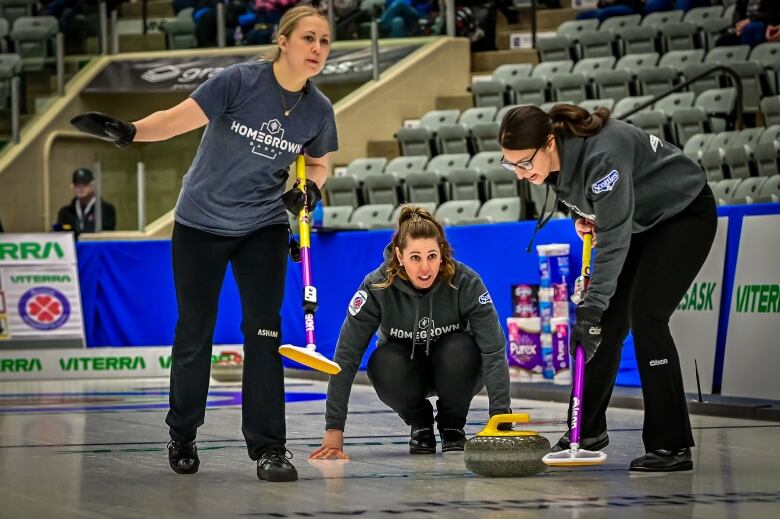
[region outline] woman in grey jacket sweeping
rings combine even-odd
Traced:
[[[348,458],[343,449],[343,434],[352,383],[371,338],[379,330],[378,346],[369,359],[367,374],[380,399],[397,413],[411,427],[410,454],[428,454],[436,452],[436,441],[433,430],[434,414],[428,395],[438,395],[436,420],[441,438],[443,452],[463,450],[465,439],[464,426],[471,401],[485,384],[488,393],[491,415],[510,412],[509,380],[505,349],[506,340],[491,298],[479,275],[462,263],[453,260],[442,227],[427,210],[414,207],[404,207],[400,214],[397,231],[385,252],[385,263],[368,275],[352,299],[337,344],[335,360],[342,368],[340,374],[330,377],[326,407],[326,430],[321,447],[309,456],[314,459]]]
[[[630,462],[631,471],[667,471],[690,470],[693,441],[677,351],[669,329],[669,319],[707,257],[714,238],[717,223],[714,198],[701,168],[673,145],[621,121],[611,120],[609,110],[601,108],[592,114],[574,105],[558,104],[548,114],[534,106],[515,108],[505,116],[498,133],[504,157],[502,165],[535,185],[546,184],[571,211],[578,234],[593,233],[597,246],[589,287],[583,303],[578,307],[570,342],[583,344],[587,358],[581,448],[598,451],[609,443],[605,415],[620,362],[622,344],[630,326],[633,332],[638,366],[643,390],[645,413],[643,435],[646,454]],[[562,450],[570,448],[566,434],[553,449]],[[537,230],[547,222],[540,213]]]

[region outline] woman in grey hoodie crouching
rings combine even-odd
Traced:
[[[377,348],[368,360],[367,374],[380,399],[397,413],[411,429],[410,454],[430,454],[436,452],[436,440],[433,429],[434,411],[427,397],[437,395],[437,411],[435,419],[442,441],[442,451],[462,451],[465,443],[464,427],[471,400],[483,387],[487,387],[490,415],[510,412],[509,378],[505,352],[506,340],[490,295],[478,274],[453,258],[441,224],[425,209],[409,206],[401,210],[397,229],[385,252],[385,261],[379,268],[368,274],[350,302],[347,316],[340,332],[334,360],[343,368],[339,374],[330,377],[326,406],[326,430],[321,447],[309,456],[314,459],[348,458],[343,449],[343,436],[351,387],[371,337],[378,332]]]

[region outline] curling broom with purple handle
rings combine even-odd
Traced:
[[[570,449],[545,455],[542,461],[549,466],[584,466],[602,464],[607,459],[607,455],[600,451],[592,451],[580,449],[581,423],[583,407],[583,394],[585,371],[585,352],[580,344],[575,344],[575,365],[573,381],[573,392],[571,410]],[[577,280],[575,294],[571,297],[575,303],[581,304],[590,279],[590,269],[592,246],[592,233],[583,235],[583,251],[581,277]]]
[[[338,364],[328,359],[316,351],[316,344],[314,315],[317,308],[317,291],[312,279],[310,235],[310,218],[307,207],[305,158],[301,155],[296,158],[296,168],[297,188],[303,192],[304,200],[304,206],[299,214],[299,221],[303,290],[304,325],[306,345],[302,347],[288,344],[279,347],[280,354],[294,361],[316,370],[333,375],[338,374],[341,370]]]

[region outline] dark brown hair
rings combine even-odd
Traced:
[[[441,250],[441,265],[438,275],[452,286],[451,280],[455,273],[455,266],[452,256],[451,248],[445,237],[443,228],[436,218],[426,209],[410,205],[403,205],[400,214],[397,229],[393,236],[391,243],[391,257],[388,263],[386,281],[372,285],[376,288],[389,288],[396,277],[408,281],[405,269],[401,266],[395,251],[396,247],[402,251],[406,248],[409,239],[431,238],[436,240]]]
[[[540,148],[546,144],[551,134],[559,137],[565,135],[579,137],[588,137],[599,133],[611,116],[610,110],[600,106],[595,112],[591,113],[579,106],[568,104],[557,104],[547,113],[535,106],[522,106],[514,108],[507,113],[501,122],[498,137],[499,143],[503,148],[515,150],[532,149]]]

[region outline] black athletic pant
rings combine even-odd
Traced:
[[[463,333],[450,333],[430,345],[430,355],[425,355],[425,346],[417,345],[413,360],[411,344],[390,342],[378,347],[368,360],[367,374],[380,399],[397,413],[409,425],[432,426],[434,420],[432,407],[427,397],[434,394],[438,396],[436,420],[439,428],[464,428],[471,400],[484,387],[481,372],[481,357],[478,347],[471,336]]]
[[[281,329],[280,310],[284,293],[288,246],[288,229],[286,225],[269,226],[243,237],[226,237],[198,230],[176,223],[173,230],[172,247],[174,274],[179,315],[173,347],[171,374],[170,409],[166,419],[172,440],[189,441],[195,439],[197,427],[203,424],[209,383],[213,335],[217,314],[218,300],[227,266],[231,262],[242,305],[242,331],[244,335],[244,358],[242,392],[242,428],[251,459],[257,459],[264,449],[275,444],[284,444],[286,439],[283,369],[279,352]]]
[[[680,449],[694,445],[687,408],[678,354],[669,329],[670,318],[708,256],[716,231],[717,217],[714,199],[709,186],[704,191],[685,209],[674,217],[644,232],[633,235],[626,261],[619,277],[616,291],[602,317],[602,341],[594,358],[586,365],[583,401],[582,437],[594,437],[608,429],[605,416],[620,363],[622,345],[630,327],[633,334],[638,368],[642,386],[645,412],[642,438],[647,452],[657,449]]]

